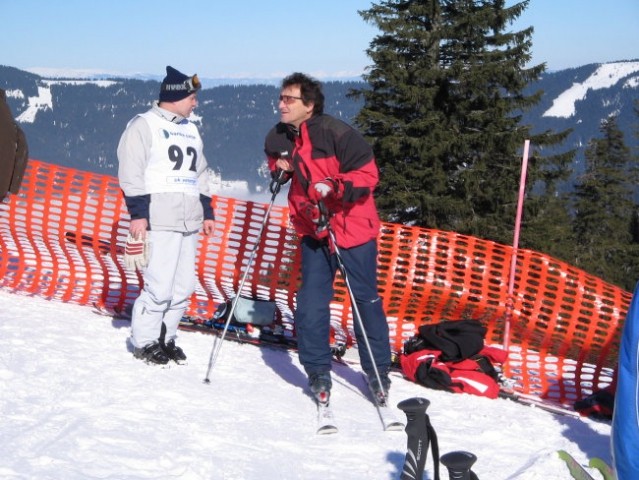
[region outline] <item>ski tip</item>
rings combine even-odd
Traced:
[[[402,422],[394,422],[384,426],[384,430],[387,431],[400,431],[404,430],[405,426]]]
[[[614,473],[612,467],[608,464],[602,459],[598,457],[594,457],[589,460],[589,467],[597,469],[602,475],[604,480],[614,480],[615,478]]]
[[[316,433],[319,435],[323,435],[332,434],[338,433],[338,429],[336,426],[332,425],[325,425],[317,429]]]
[[[607,466],[611,468],[602,458],[598,457],[593,457],[589,459],[589,463],[593,465],[598,465]]]
[[[565,450],[558,450],[557,453],[559,457],[560,458],[565,461],[575,461],[571,454],[570,454]]]
[[[565,460],[574,460],[574,459],[571,454],[566,451],[567,450],[561,450],[561,449],[557,451],[558,456],[562,459]]]
[[[564,450],[558,450],[557,453],[558,455],[566,464],[572,477],[577,480],[595,480],[585,468],[570,454]]]
[[[337,427],[334,421],[333,413],[327,398],[327,401],[324,403],[318,403],[318,422],[316,432],[319,435],[323,435],[337,433]]]

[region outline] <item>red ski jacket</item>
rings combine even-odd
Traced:
[[[348,248],[360,245],[378,237],[380,222],[372,193],[379,182],[378,170],[371,147],[357,131],[344,122],[326,114],[313,117],[301,124],[299,132],[293,132],[290,126],[278,125],[271,130],[266,138],[265,147],[269,162],[269,168],[273,171],[277,160],[283,152],[288,152],[294,171],[288,197],[291,221],[299,236],[309,236],[321,238],[317,231],[317,207],[310,201],[307,191],[312,184],[330,178],[335,184],[334,193],[324,201],[330,216],[330,225],[335,233],[337,244],[341,247]]]
[[[422,349],[407,355],[400,355],[400,361],[402,370],[408,379],[433,389],[439,389],[456,393],[465,393],[497,399],[500,389],[499,383],[495,377],[485,371],[486,361],[491,367],[497,364],[501,366],[507,359],[507,354],[503,349],[485,345],[477,355],[454,362],[441,360],[441,351],[437,350]]]

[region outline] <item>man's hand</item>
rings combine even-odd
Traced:
[[[135,219],[130,221],[129,231],[130,235],[136,238],[141,239],[145,239],[147,234],[148,226],[148,220],[145,218]]]
[[[209,238],[213,237],[214,232],[215,224],[214,220],[207,219],[209,220],[204,220],[203,225],[203,232],[205,236]]]
[[[308,190],[308,195],[311,201],[317,204],[320,201],[331,195],[335,192],[335,187],[333,182],[331,179],[327,179],[320,182],[315,183],[310,186]]]
[[[280,159],[276,160],[275,165],[276,169],[283,170],[281,171],[292,173],[293,169],[290,163],[287,159],[282,158],[278,158]]]

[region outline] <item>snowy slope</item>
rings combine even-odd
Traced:
[[[625,81],[624,88],[635,88],[639,77],[639,62],[611,62],[613,63],[601,64],[594,73],[583,82],[575,83],[568,89],[563,92],[553,100],[553,106],[542,115],[548,117],[558,117],[569,118],[576,114],[576,103],[585,98],[589,91],[609,88],[621,81]]]
[[[294,353],[225,342],[211,376],[210,386],[203,383],[214,337],[182,331],[178,341],[189,357],[189,365],[164,368],[149,366],[133,358],[128,349],[129,323],[97,315],[90,308],[47,301],[0,291],[0,444],[0,479],[116,479],[255,480],[259,479],[350,480],[398,479],[407,449],[405,432],[382,432],[376,411],[366,398],[364,384],[357,366],[335,365],[333,403],[341,433],[323,437],[314,434],[315,407],[306,390],[306,378]],[[511,402],[428,390],[395,375],[390,398],[393,405],[406,398],[425,397],[431,402],[428,412],[438,434],[441,453],[466,449],[479,457],[473,469],[482,480],[526,479],[555,480],[570,478],[555,450],[566,449],[584,464],[590,456],[600,456],[609,461],[610,424],[559,416]],[[428,459],[425,478],[433,479],[432,459]],[[441,478],[449,478],[444,468]]]

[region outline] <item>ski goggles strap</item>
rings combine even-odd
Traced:
[[[171,92],[180,91],[185,91],[189,93],[195,92],[201,89],[202,85],[196,73],[193,76],[188,78],[181,84],[167,84],[163,83],[161,86],[161,90],[166,92],[171,91]]]

